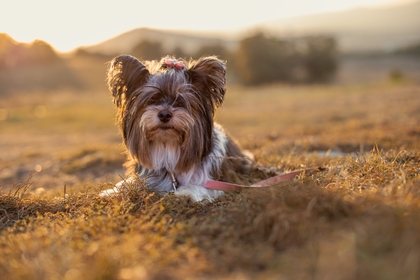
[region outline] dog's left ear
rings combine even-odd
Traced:
[[[128,101],[132,99],[134,91],[141,85],[145,83],[145,82],[149,76],[149,72],[143,64],[133,56],[126,55],[122,55],[113,59],[110,64],[107,76],[107,81],[109,89],[111,92],[115,103],[117,107],[121,107]]]
[[[203,57],[196,61],[192,62],[188,70],[188,73],[192,83],[198,90],[202,94],[208,95],[214,105],[217,107],[221,105],[223,101],[226,90],[226,68],[224,62],[215,57],[211,56],[212,57]]]

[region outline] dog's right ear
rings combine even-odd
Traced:
[[[126,55],[122,55],[113,59],[110,63],[107,76],[107,81],[108,87],[112,94],[114,103],[119,107],[126,103],[127,101],[131,99],[134,91],[143,84],[145,83],[150,73],[142,63],[133,56]]]

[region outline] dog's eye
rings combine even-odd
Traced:
[[[149,98],[147,101],[148,106],[149,105],[153,105],[155,103],[155,99],[152,97],[153,98]]]
[[[154,105],[158,104],[159,100],[159,97],[155,95],[148,99],[147,104],[150,105]]]
[[[174,102],[174,106],[177,107],[185,108],[185,103],[183,99],[179,98]]]

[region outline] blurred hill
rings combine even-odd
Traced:
[[[337,12],[312,15],[268,21],[260,24],[261,28],[268,29],[283,35],[288,34],[294,36],[310,33],[313,34],[319,33],[333,35],[339,43],[341,52],[391,51],[393,51],[399,48],[416,43],[420,41],[420,1],[405,5],[379,8],[361,8]]]
[[[57,54],[49,44],[40,40],[27,44],[17,42],[7,34],[0,33],[0,95],[16,92],[43,90],[47,91],[66,88],[106,91],[105,82],[106,63],[118,54],[127,53],[143,59],[159,59],[162,55],[173,54],[178,57],[195,58],[204,55],[217,55],[222,59],[228,61],[228,83],[248,84],[253,85],[267,83],[337,83],[341,84],[364,83],[389,79],[407,79],[420,81],[420,1],[396,7],[361,9],[267,21],[252,27],[247,31],[232,33],[214,33],[202,32],[158,30],[147,28],[140,28],[129,31],[95,45],[80,47],[76,52],[65,54]]]
[[[26,44],[17,42],[7,34],[3,33],[0,33],[0,70],[9,69],[25,66],[37,64],[49,64],[54,62],[59,59],[57,55],[51,46],[45,42],[40,40],[36,40],[30,44]]]
[[[381,8],[362,8],[344,11],[295,17],[268,21],[249,27],[249,30],[265,30],[277,37],[295,37],[321,34],[336,37],[340,52],[391,51],[420,41],[420,1],[400,6]],[[204,32],[197,33],[189,32],[156,30],[147,28],[137,28],[95,45],[83,47],[84,51],[109,55],[128,53],[142,41],[161,42],[167,52],[172,52],[177,48],[181,47],[185,53],[191,53],[206,45],[221,45],[230,50],[236,49],[241,39],[250,33],[245,31],[234,34],[221,33],[217,35]]]
[[[83,88],[83,83],[75,73],[73,69],[67,65],[65,59],[61,58],[49,44],[40,40],[36,40],[29,44],[17,42],[7,34],[0,33],[0,96],[13,92],[45,90],[54,90],[60,88]]]
[[[194,53],[201,47],[209,45],[222,45],[229,49],[233,49],[237,46],[238,42],[235,40],[222,39],[214,37],[205,37],[197,34],[178,31],[172,31],[158,30],[147,28],[139,28],[124,33],[101,43],[91,46],[82,47],[82,50],[87,52],[108,55],[113,55],[126,53],[130,53],[141,41],[160,42],[164,47],[164,51],[168,53],[172,52],[178,48],[181,47],[184,52],[189,53]]]

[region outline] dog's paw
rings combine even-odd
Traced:
[[[119,188],[115,187],[111,189],[103,190],[99,195],[99,197],[106,197],[115,195],[120,192]]]
[[[122,188],[126,188],[136,180],[133,178],[128,178],[117,183],[114,188],[105,190],[100,193],[99,196],[100,197],[106,197],[115,195],[119,193],[120,193]]]
[[[178,188],[175,192],[175,195],[186,196],[190,197],[194,202],[198,202],[202,201],[207,200],[211,202],[215,199],[223,195],[225,193],[222,191],[206,189],[205,187],[196,185],[188,185],[186,186],[182,186]]]

